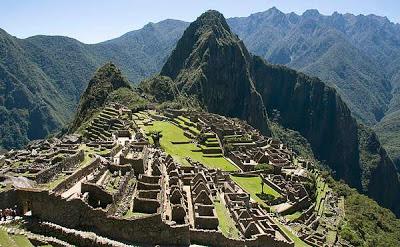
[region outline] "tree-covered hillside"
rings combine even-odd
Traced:
[[[159,23],[150,23],[142,29],[128,33],[119,38],[98,44],[88,45],[67,37],[57,36],[36,36],[25,39],[18,39],[0,29],[0,147],[8,149],[22,146],[30,140],[42,138],[59,129],[70,121],[78,103],[78,101],[90,78],[98,66],[111,61],[121,68],[130,81],[134,83],[158,71],[186,26],[182,21],[166,20]]]

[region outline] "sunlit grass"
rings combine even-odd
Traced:
[[[148,133],[151,131],[161,131],[162,137],[160,140],[160,144],[164,151],[169,154],[178,162],[184,165],[189,165],[185,158],[189,157],[196,161],[200,162],[207,166],[211,168],[219,168],[225,171],[234,171],[238,168],[232,164],[227,160],[223,157],[205,157],[201,151],[202,150],[193,143],[181,144],[172,144],[171,141],[180,142],[186,142],[191,140],[184,135],[184,131],[177,126],[169,122],[163,121],[155,121],[152,126],[143,126],[143,129]]]

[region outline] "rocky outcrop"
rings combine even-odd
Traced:
[[[285,67],[267,64],[263,59],[251,55],[238,37],[231,32],[222,15],[215,11],[208,11],[189,26],[161,71],[161,75],[170,77],[181,94],[195,95],[208,111],[232,117],[236,117],[246,120],[252,125],[267,134],[271,133],[267,115],[278,111],[280,124],[287,128],[298,131],[308,140],[316,157],[331,168],[338,179],[343,179],[352,186],[376,199],[382,205],[390,208],[399,216],[400,210],[398,203],[400,196],[396,193],[400,187],[398,174],[394,166],[372,131],[358,125],[347,106],[335,90],[316,78],[311,77]]]

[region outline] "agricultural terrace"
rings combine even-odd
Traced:
[[[153,131],[161,131],[162,137],[160,141],[160,146],[164,149],[166,153],[170,154],[175,160],[184,165],[190,165],[185,158],[188,157],[194,160],[202,163],[207,166],[211,168],[218,168],[225,171],[234,171],[238,168],[232,164],[226,159],[221,155],[207,155],[203,154],[202,150],[193,143],[191,143],[191,140],[184,135],[184,131],[177,126],[169,122],[165,121],[154,121],[152,125],[141,126],[147,134]]]

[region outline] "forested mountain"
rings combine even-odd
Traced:
[[[42,138],[70,122],[80,97],[95,69],[106,62],[111,61],[123,69],[131,82],[136,82],[158,71],[167,57],[186,26],[182,21],[166,20],[156,24],[150,23],[142,29],[128,33],[116,39],[93,45],[88,45],[67,37],[57,36],[36,36],[25,39],[18,39],[8,34],[0,29],[0,147],[9,149],[22,146],[32,139]]]
[[[327,164],[335,173],[337,178],[343,179],[352,186],[366,193],[384,206],[392,209],[396,214],[400,214],[398,190],[400,186],[398,174],[393,163],[387,155],[373,131],[363,125],[359,125],[347,106],[335,89],[327,85],[318,78],[312,77],[280,65],[271,65],[261,58],[250,54],[240,39],[232,33],[223,16],[218,11],[207,11],[187,28],[160,73],[161,77],[154,80],[172,83],[171,88],[175,88],[183,95],[194,95],[202,107],[212,112],[243,119],[264,133],[272,133],[268,117],[279,111],[278,123],[284,127],[298,131],[309,142],[316,157]]]

